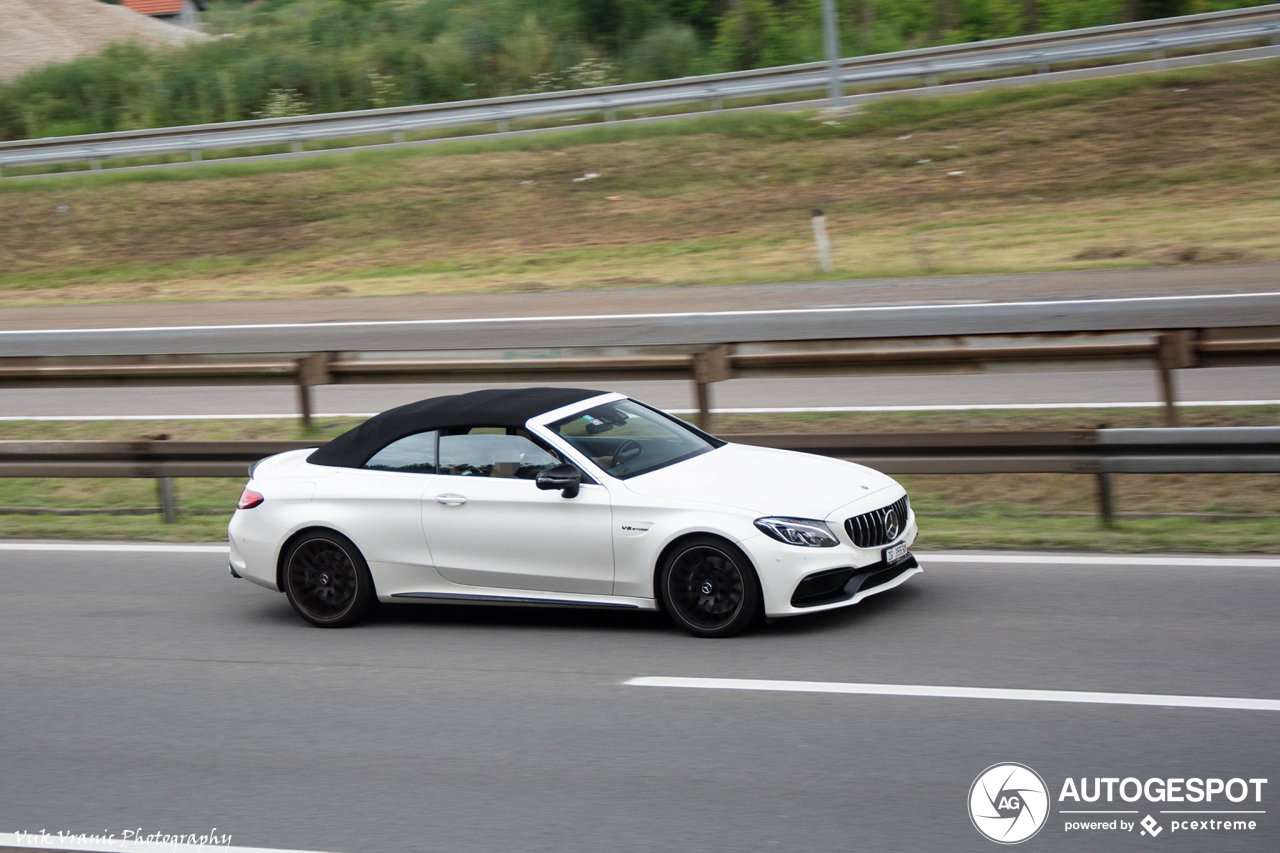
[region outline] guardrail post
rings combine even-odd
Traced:
[[[615,108],[610,108],[605,110],[604,115],[606,121],[609,122],[617,121],[617,112]]]
[[[1191,334],[1189,330],[1161,333],[1158,338],[1158,365],[1160,376],[1162,397],[1165,405],[1165,418],[1167,427],[1178,427],[1179,421],[1176,405],[1176,389],[1173,370],[1196,366]]]
[[[101,158],[94,157],[90,159],[90,170],[95,171],[101,170]]]
[[[157,481],[157,491],[162,513],[163,524],[171,524],[176,522],[177,513],[173,481],[172,477],[159,477]]]
[[[843,107],[843,89],[841,77],[841,61],[836,7],[835,0],[822,0],[822,13],[825,49],[829,75],[828,88],[828,95],[832,109]]]
[[[202,159],[202,152],[199,150],[192,150],[190,153],[190,158],[191,162],[200,162]]]
[[[1109,527],[1114,525],[1114,507],[1110,472],[1100,470],[1097,474],[1098,502],[1100,515],[1104,525]]]
[[[161,511],[163,523],[170,524],[175,523],[177,518],[177,511],[173,478],[163,476],[156,479],[157,491],[157,496]],[[168,434],[148,436],[148,441],[166,441],[170,438]]]
[[[506,133],[510,131],[509,121],[505,119],[497,121],[497,132],[502,133]]]
[[[711,403],[710,384],[731,378],[732,372],[729,362],[729,356],[731,349],[728,345],[722,345],[693,355],[693,364],[699,428],[706,432],[711,432]]]
[[[404,144],[406,140],[405,133],[402,131],[398,131],[393,133],[392,137],[395,144]]]
[[[1098,508],[1103,525],[1109,527],[1113,526],[1115,517],[1111,478],[1109,472],[1105,470],[1099,470],[1096,475]],[[1094,433],[1096,443],[1100,432],[1107,429],[1110,425],[1105,423],[1099,425]]]
[[[310,388],[315,385],[330,384],[330,375],[328,367],[332,357],[331,353],[316,353],[297,360],[297,373],[299,408],[304,427],[310,427],[312,423],[312,402]]]

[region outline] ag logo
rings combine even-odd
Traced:
[[[1016,844],[1033,837],[1044,825],[1049,813],[1049,795],[1043,779],[1031,768],[1017,763],[1004,763],[991,766],[976,778],[970,789],[968,807],[971,819],[976,829],[990,840],[1004,844]]]

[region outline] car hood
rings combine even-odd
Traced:
[[[629,490],[648,497],[677,499],[738,508],[765,515],[824,519],[833,511],[896,484],[890,477],[861,465],[806,453],[734,444],[728,444],[715,450],[676,464],[623,481]]]

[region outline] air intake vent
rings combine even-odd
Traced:
[[[867,548],[883,546],[895,541],[906,527],[908,515],[908,499],[905,495],[889,506],[847,519],[844,526],[856,547]]]

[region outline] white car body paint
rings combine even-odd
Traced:
[[[461,600],[657,609],[655,574],[666,546],[689,534],[713,534],[736,544],[750,558],[760,580],[766,616],[777,617],[844,607],[899,585],[922,570],[915,566],[883,584],[838,601],[798,608],[790,603],[797,586],[806,576],[833,568],[863,569],[881,563],[883,546],[856,548],[843,525],[845,518],[891,505],[906,493],[893,479],[861,465],[802,453],[730,444],[627,480],[613,477],[546,425],[558,419],[626,397],[608,393],[532,418],[525,426],[591,478],[574,498],[537,489],[533,481],[324,467],[307,463],[311,450],[289,451],[257,464],[247,487],[265,497],[261,506],[235,512],[229,528],[231,566],[239,576],[278,591],[277,570],[285,543],[298,531],[318,527],[333,529],[353,541],[366,559],[380,601]],[[785,543],[761,532],[753,521],[768,516],[825,520],[840,541],[835,547],[806,547]],[[910,511],[895,542],[911,545],[918,534],[914,513]]]

